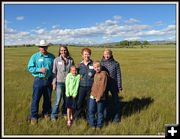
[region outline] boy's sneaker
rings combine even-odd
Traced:
[[[31,121],[31,125],[36,125],[38,121],[36,120],[38,119],[32,118]]]

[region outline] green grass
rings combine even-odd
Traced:
[[[27,70],[27,64],[30,56],[39,49],[35,47],[24,48],[5,48],[4,51],[4,135],[156,135],[165,131],[165,124],[169,124],[176,123],[176,51],[175,47],[153,48],[112,48],[114,57],[121,65],[123,84],[123,90],[120,94],[121,102],[121,112],[122,110],[121,122],[117,124],[110,123],[104,126],[101,131],[95,131],[90,128],[85,120],[82,119],[74,124],[69,131],[66,127],[66,120],[60,117],[55,123],[41,119],[39,121],[38,126],[30,126],[28,119],[31,102],[33,77]],[[82,47],[69,47],[69,50],[77,65],[81,60],[81,56],[80,54]],[[103,48],[92,48],[92,60],[100,60],[102,56]],[[49,51],[57,56],[58,51],[58,47],[49,47]],[[55,96],[55,92],[52,93],[52,103],[54,102]],[[41,112],[42,108],[41,107],[42,101],[41,99],[39,110]]]

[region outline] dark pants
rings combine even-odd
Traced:
[[[79,89],[77,99],[75,114],[74,115],[75,119],[81,118],[80,117],[82,112],[84,111],[86,118],[89,118],[87,117],[88,113],[88,109],[87,111],[89,98],[90,95],[91,87],[87,86],[88,87],[84,87],[80,86]]]
[[[115,122],[119,122],[120,118],[120,103],[118,94],[119,92],[117,84],[114,80],[110,80],[108,84],[106,95],[105,108],[104,114],[106,122],[107,120],[108,122],[111,118],[112,115],[112,121]],[[113,105],[114,111],[112,111],[112,109],[110,107],[110,103],[109,94],[108,94],[109,92],[110,91],[112,98]]]
[[[76,103],[75,99],[71,96],[67,97],[66,98],[66,107],[69,108],[73,109],[73,111],[76,107]]]
[[[35,78],[33,86],[32,105],[31,103],[31,118],[35,118],[36,119],[38,118],[39,104],[42,94],[43,96],[43,103],[42,110],[43,108],[42,113],[43,115],[47,115],[51,113],[51,100],[52,86],[51,81],[52,83],[52,79],[44,80],[39,78]]]

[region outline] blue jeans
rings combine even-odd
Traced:
[[[89,100],[89,109],[88,107],[89,113],[89,119],[88,121],[91,127],[97,127],[101,128],[103,126],[104,122],[104,113],[105,101],[103,100],[98,101],[100,102],[96,102],[96,100],[91,98]],[[96,115],[97,113],[97,117]]]
[[[43,104],[42,109],[43,109],[42,113],[43,115],[47,115],[51,113],[51,100],[52,86],[51,81],[52,83],[52,79],[44,80],[43,80],[39,78],[35,78],[33,85],[33,91],[31,107],[31,118],[37,119],[38,118],[39,104],[42,94],[43,96]]]
[[[66,104],[65,99],[66,101],[65,94],[65,84],[63,83],[58,83],[57,81],[56,92],[56,96],[54,104],[51,115],[51,118],[57,118],[58,117],[59,107],[61,99],[62,98],[63,98],[62,103],[62,108],[61,111],[62,109],[62,114],[65,115],[66,115]]]
[[[88,120],[88,109],[87,111],[88,107],[89,95],[90,95],[91,87],[89,86],[86,87],[80,86],[78,92],[76,107],[76,108],[74,116],[76,120],[77,119],[81,117],[82,116],[80,116],[83,111],[85,111],[86,117]]]

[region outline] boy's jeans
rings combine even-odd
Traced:
[[[100,102],[96,102],[96,100],[91,98],[89,100],[89,107],[88,109],[89,113],[88,111],[89,115],[89,119],[88,121],[91,127],[97,127],[101,128],[103,126],[104,120],[104,109],[105,101],[103,100],[98,101]]]
[[[51,113],[51,98],[52,88],[51,81],[53,80],[50,80],[52,79],[44,80],[40,78],[35,78],[33,86],[32,105],[31,103],[31,118],[37,119],[38,118],[39,104],[41,96],[43,95],[43,104],[42,108],[43,108],[42,114],[45,115],[47,115]]]
[[[51,115],[52,120],[53,118],[57,118],[58,117],[59,107],[61,99],[62,98],[63,98],[62,103],[62,114],[65,115],[66,115],[66,104],[65,99],[66,101],[65,94],[65,84],[63,83],[57,83],[56,90],[56,96],[54,104]]]

